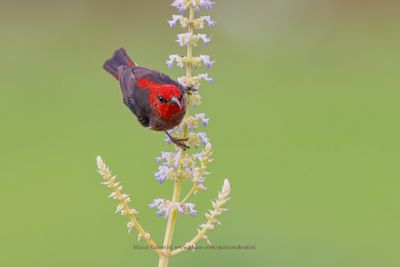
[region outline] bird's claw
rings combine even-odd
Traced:
[[[189,149],[190,147],[183,142],[185,142],[189,140],[189,138],[176,138],[171,135],[166,131],[167,132],[165,132],[167,136],[168,136],[172,143],[173,143],[182,149],[185,150]]]
[[[198,89],[191,87],[186,87],[186,90],[185,90],[188,95],[190,95],[194,92],[198,91]]]
[[[176,140],[174,141],[182,142],[183,141],[184,142],[189,140],[189,138],[178,138],[172,137],[172,139]]]
[[[188,141],[188,138],[170,138],[170,139],[172,142],[173,143],[179,147],[184,150],[191,148],[183,142]]]

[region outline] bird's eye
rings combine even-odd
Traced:
[[[165,98],[163,96],[159,95],[158,98],[161,104],[162,103],[166,103],[167,102]]]
[[[183,96],[183,94],[181,94],[179,98],[179,101],[182,100]]]

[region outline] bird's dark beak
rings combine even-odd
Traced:
[[[177,104],[178,105],[181,110],[182,108],[182,106],[180,102],[176,97],[172,97],[171,100],[171,102]]]

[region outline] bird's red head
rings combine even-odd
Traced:
[[[186,103],[185,96],[177,86],[168,84],[169,85],[159,85],[155,87],[151,90],[150,97],[150,101],[152,109],[162,118],[167,120],[172,119],[180,115],[186,111]]]

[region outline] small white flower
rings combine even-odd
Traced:
[[[117,194],[119,193],[115,192],[113,192],[107,197],[110,198],[117,199]]]
[[[120,204],[120,205],[117,206],[115,213],[119,213],[123,211],[124,207],[124,206]]]
[[[231,190],[231,188],[230,183],[228,179],[225,179],[224,182],[223,187],[221,192],[224,196],[225,197],[230,194]]]
[[[151,238],[151,237],[150,233],[145,233],[144,238],[148,240]]]
[[[132,208],[132,209],[129,210],[129,215],[135,216],[136,215],[139,213],[137,210]]]
[[[191,131],[197,128],[198,127],[198,123],[199,117],[198,119],[197,115],[193,116],[189,115],[190,116],[186,116],[183,121],[183,124],[188,126],[188,129]]]
[[[194,108],[198,107],[201,103],[201,97],[199,93],[194,93],[191,98],[192,102],[191,103],[193,108]]]
[[[132,222],[131,221],[127,223],[128,232],[129,234],[134,226]]]

